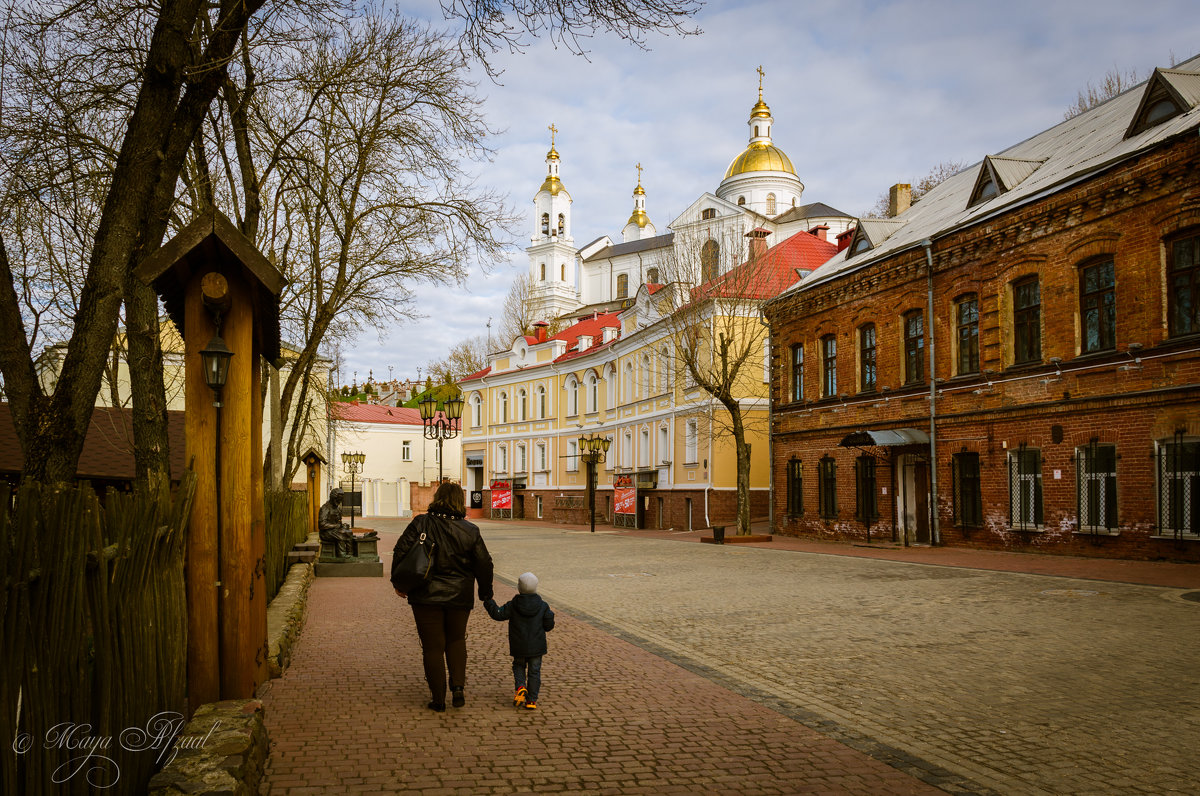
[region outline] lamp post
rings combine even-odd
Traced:
[[[221,396],[222,390],[226,383],[228,376],[230,360],[233,355],[224,342],[219,333],[219,319],[218,322],[218,331],[200,352],[204,374],[205,382],[214,391],[214,398],[213,407],[222,408]]]
[[[605,461],[605,455],[610,446],[611,442],[608,438],[597,435],[589,436],[580,436],[578,443],[581,460],[586,464],[586,476],[590,529],[594,534],[595,528],[595,517],[594,508],[595,504],[596,474],[596,465]]]
[[[436,441],[438,448],[438,467],[439,471],[438,484],[442,484],[443,464],[442,449],[444,440],[455,438],[458,434],[458,423],[462,414],[464,402],[460,395],[445,401],[443,416],[437,416],[437,401],[432,393],[426,393],[425,397],[418,402],[425,438]]]
[[[351,476],[351,496],[355,495],[354,482],[355,474],[362,472],[362,467],[365,460],[365,454],[358,452],[342,452],[343,470]],[[350,506],[351,519],[350,528],[354,529],[354,518],[355,514],[353,501]]]

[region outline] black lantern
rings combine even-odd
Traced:
[[[596,468],[597,464],[604,462],[611,443],[610,438],[597,435],[589,436],[580,436],[578,441],[579,451],[579,456],[586,466],[586,483],[587,491],[590,529],[593,533],[595,529],[595,506]]]
[[[437,398],[431,393],[427,393],[418,403],[423,426],[425,438],[436,441],[438,446],[438,482],[441,483],[443,478],[442,449],[445,440],[455,438],[458,434],[464,402],[460,394],[445,401],[443,415],[439,416],[437,412]]]
[[[222,408],[221,397],[221,392],[227,381],[229,369],[230,360],[234,354],[225,344],[220,335],[216,334],[200,352],[206,384],[214,391],[214,407]]]

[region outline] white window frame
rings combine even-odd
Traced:
[[[579,472],[578,444],[576,439],[570,439],[567,443],[567,463],[566,470],[569,472]]]
[[[685,422],[685,441],[684,464],[698,464],[698,421],[695,419],[690,419]]]
[[[403,440],[401,444],[401,455],[402,461],[408,462],[412,462],[411,451],[411,441],[407,440]]]

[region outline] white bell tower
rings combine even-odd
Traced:
[[[552,136],[551,147],[546,157],[547,176],[534,198],[534,227],[530,245],[526,250],[530,259],[531,298],[535,308],[535,320],[550,321],[581,306],[575,282],[576,253],[571,232],[571,197],[559,177],[560,157],[555,148],[554,138],[558,130],[552,123],[548,128]]]

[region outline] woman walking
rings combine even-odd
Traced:
[[[460,707],[465,704],[464,689],[467,663],[466,628],[470,612],[474,606],[473,584],[478,582],[478,596],[481,601],[493,598],[493,562],[476,525],[466,521],[463,491],[457,484],[441,483],[425,514],[415,517],[398,540],[393,552],[393,568],[417,542],[422,531],[434,545],[431,574],[427,580],[407,594],[394,586],[397,595],[409,599],[422,648],[424,671],[431,692],[430,710],[444,711],[448,667],[453,706]]]

